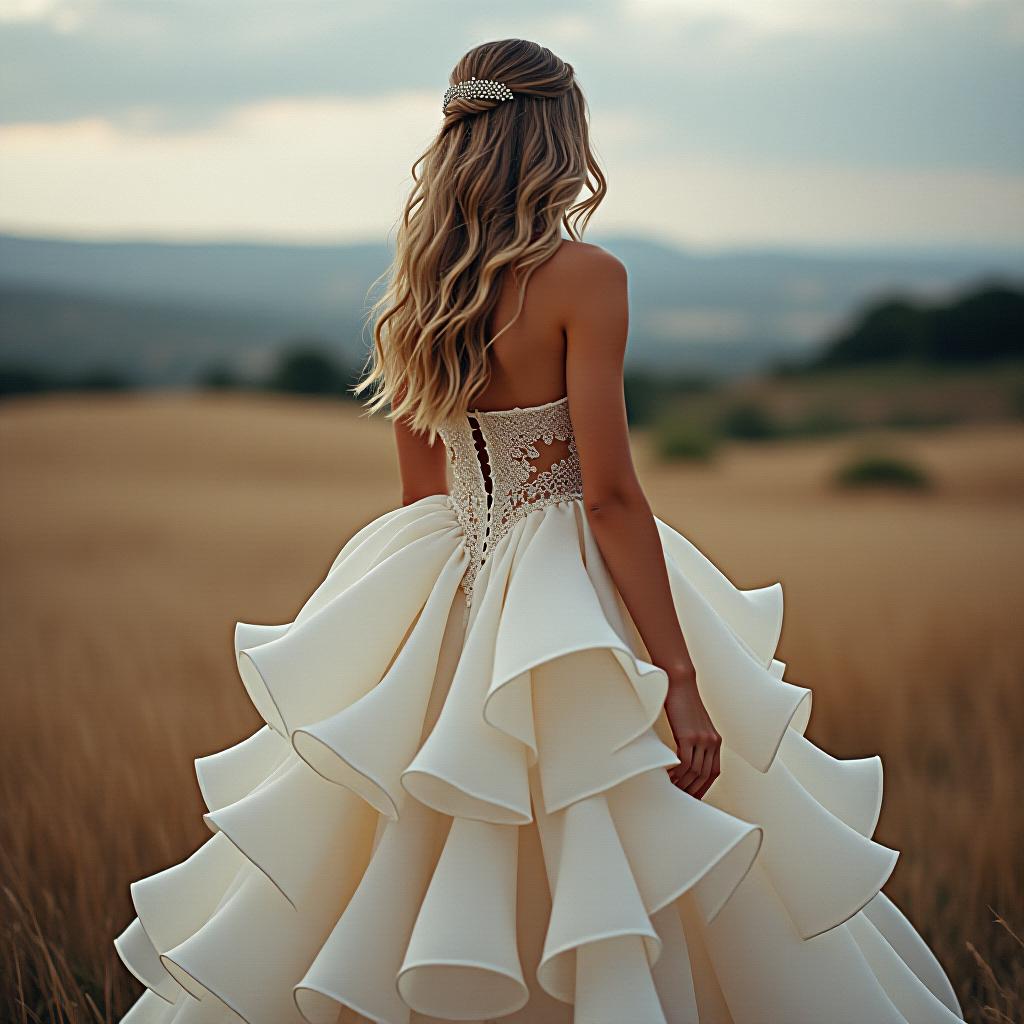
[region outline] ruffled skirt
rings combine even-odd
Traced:
[[[366,1020],[391,1024],[454,1020],[576,1024],[891,1024],[963,1020],[944,969],[903,914],[882,892],[898,853],[872,840],[883,796],[880,758],[837,760],[805,738],[812,692],[783,680],[784,666],[775,656],[782,620],[781,586],[740,591],[681,534],[657,519],[675,602],[709,713],[723,739],[720,775],[701,801],[674,787],[665,770],[679,762],[663,712],[668,677],[650,661],[609,575],[578,499],[532,511],[498,542],[477,578],[471,606],[460,589],[469,556],[448,496],[436,495],[388,512],[354,534],[291,624],[236,626],[238,674],[266,726],[235,746],[195,762],[212,836],[188,859],[130,886],[137,916],[114,943],[125,965],[148,988],[124,1019],[132,1024],[321,1024]]]

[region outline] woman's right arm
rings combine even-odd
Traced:
[[[720,738],[699,696],[695,672],[673,602],[662,544],[654,517],[635,471],[630,445],[623,384],[623,368],[628,329],[628,294],[626,268],[617,258],[596,246],[579,246],[568,272],[572,280],[566,282],[564,322],[567,340],[567,389],[570,412],[581,465],[586,516],[608,569],[653,662],[670,677],[665,709],[681,762],[668,773],[676,785],[700,799],[719,773]]]

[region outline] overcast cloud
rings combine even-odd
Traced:
[[[1024,243],[1024,6],[1016,0],[664,0],[491,4],[463,0],[352,2],[77,2],[0,0],[0,229],[88,235],[265,236],[318,239],[375,237],[390,229],[408,185],[408,166],[436,129],[449,70],[462,51],[482,40],[514,35],[539,40],[573,64],[590,103],[596,146],[611,175],[612,193],[593,224],[608,229],[641,231],[695,244],[1014,245]]]

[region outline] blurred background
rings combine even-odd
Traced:
[[[626,389],[638,465],[653,507],[745,588],[783,580],[788,613],[780,650],[789,678],[816,694],[808,735],[836,757],[883,756],[887,794],[875,839],[903,852],[887,889],[944,962],[971,1021],[1024,1020],[1024,820],[1020,811],[1024,574],[1024,8],[1015,0],[600,0],[506,4],[385,0],[375,3],[0,0],[0,557],[5,740],[0,754],[2,1018],[19,1021],[114,1021],[139,991],[109,945],[131,918],[128,883],[186,857],[206,835],[191,759],[231,745],[258,726],[230,656],[233,622],[288,622],[354,529],[401,501],[390,430],[345,394],[366,359],[371,284],[387,267],[411,165],[437,129],[449,70],[464,50],[488,38],[531,37],[573,64],[590,104],[594,143],[611,188],[586,237],[619,255],[630,271],[631,324]]]

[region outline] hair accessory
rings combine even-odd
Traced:
[[[514,94],[504,83],[488,79],[477,79],[474,75],[471,79],[462,81],[449,87],[444,94],[442,108],[443,112],[451,100],[456,97],[464,99],[486,99],[507,100],[512,99]]]

